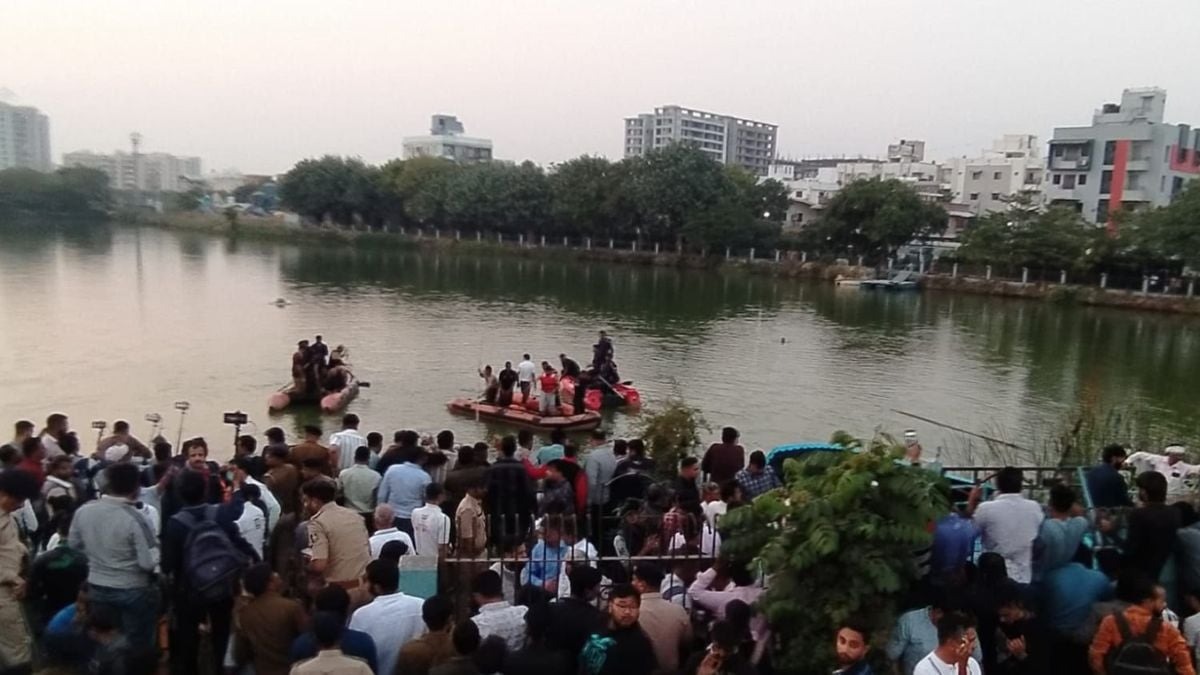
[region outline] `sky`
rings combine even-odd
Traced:
[[[975,154],[1004,133],[1035,133],[1044,141],[1055,126],[1088,125],[1093,110],[1128,87],[1157,86],[1167,89],[1167,121],[1200,126],[1199,2],[1192,0],[446,0],[246,0],[240,1],[4,0],[0,13],[0,88],[13,92],[11,102],[37,106],[50,116],[52,152],[127,149],[129,132],[141,132],[144,150],[201,156],[206,170],[235,167],[247,173],[280,173],[302,158],[328,154],[353,155],[374,163],[401,156],[403,136],[425,134],[431,113],[457,114],[471,136],[492,138],[497,158],[551,163],[584,154],[621,157],[624,117],[671,103],[778,124],[780,156],[881,155],[896,138],[924,139],[930,159]]]

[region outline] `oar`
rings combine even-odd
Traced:
[[[925,417],[897,409],[892,409],[892,411],[901,415],[922,421],[987,441],[1009,447],[1020,451],[1032,453],[1033,451],[1019,445],[1006,441],[967,430],[962,428],[947,424]]]
[[[616,391],[615,387],[598,374],[596,374],[595,377],[606,386],[624,402],[628,404],[628,400],[626,396],[617,390]]]

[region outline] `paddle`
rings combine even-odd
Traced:
[[[623,402],[628,403],[627,397],[619,391],[615,389],[615,387],[598,374],[596,374],[595,378],[608,387],[610,391],[619,397]]]

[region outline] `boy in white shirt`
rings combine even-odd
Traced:
[[[978,662],[971,656],[977,637],[974,619],[960,612],[947,612],[937,622],[938,647],[916,664],[912,675],[958,675],[964,666],[966,675],[981,675],[981,668]]]
[[[450,538],[450,518],[442,511],[441,504],[444,500],[444,489],[440,483],[430,483],[425,489],[425,505],[413,510],[411,519],[414,532],[414,542],[417,555],[445,557]]]

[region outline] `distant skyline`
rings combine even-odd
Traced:
[[[881,156],[899,138],[925,139],[927,159],[975,154],[1005,133],[1033,133],[1044,143],[1055,126],[1088,125],[1093,110],[1130,87],[1157,86],[1168,90],[1166,121],[1200,126],[1200,83],[1195,76],[1200,5],[1196,0],[1060,0],[1050,3],[1031,0],[599,0],[468,0],[434,3],[405,0],[360,0],[354,3],[254,0],[234,5],[173,0],[143,3],[126,0],[9,0],[0,11],[0,89],[14,92],[13,103],[36,106],[50,117],[53,159],[73,150],[127,150],[129,132],[141,132],[145,151],[200,156],[207,171],[235,167],[247,173],[280,173],[302,158],[327,154],[356,155],[373,164],[402,155],[402,137],[427,133],[430,114],[458,115],[470,136],[492,138],[497,158],[546,164],[585,154],[622,157],[623,118],[670,103],[778,124],[780,156],[845,155]]]

